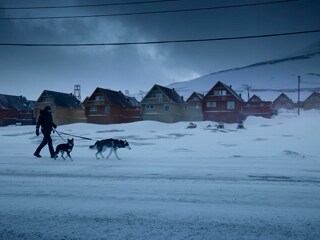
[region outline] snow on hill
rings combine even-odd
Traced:
[[[301,76],[301,89],[300,100],[304,100],[314,91],[320,91],[320,42],[319,42],[291,56],[280,59],[272,60],[258,63],[247,66],[212,73],[192,80],[171,84],[167,87],[174,88],[180,94],[186,98],[190,96],[193,91],[196,91],[204,94],[212,88],[217,81],[221,81],[228,85],[232,85],[232,87],[237,93],[242,94],[243,100],[248,100],[247,96],[248,96],[247,88],[251,86],[250,97],[254,94],[258,95],[264,100],[272,101],[283,92],[287,94],[293,101],[297,101],[298,95],[297,91],[298,85],[298,76]]]

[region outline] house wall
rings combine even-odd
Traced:
[[[244,120],[244,116],[241,114],[242,106],[243,108],[243,103],[238,100],[237,98],[230,94],[229,94],[225,96],[219,96],[219,97],[211,95],[207,95],[203,100],[203,115],[204,120],[205,120],[228,123],[236,123],[240,121],[240,120]],[[231,101],[235,103],[235,108],[233,109],[228,109],[227,106],[227,101]],[[216,102],[216,107],[207,107],[207,102]]]
[[[71,109],[59,107],[57,107],[56,107],[54,112],[53,110],[53,116],[54,122],[58,125],[62,125],[76,123],[83,123],[87,122],[87,118],[86,118],[84,109],[81,108],[77,109]]]
[[[272,109],[276,110],[283,109],[294,109],[296,106],[296,104],[295,104],[290,100],[286,98],[282,98],[284,99],[276,99],[272,104]]]
[[[0,109],[0,126],[5,126],[9,125],[14,124],[16,123],[18,118],[18,114],[16,110],[6,109]]]
[[[183,120],[184,118],[184,105],[172,102],[166,95],[163,95],[161,91],[155,90],[153,90],[148,93],[148,97],[143,99],[141,103],[141,113],[143,120],[151,120],[169,123],[177,122]],[[161,94],[162,97],[158,97],[156,98],[150,97],[154,94]],[[153,105],[153,109],[148,109],[146,106],[149,105]],[[165,106],[169,106],[169,110],[165,110]]]
[[[92,102],[86,106],[85,110],[87,118],[87,123],[104,124],[125,123],[133,122],[142,120],[140,113],[140,107],[134,107],[126,108],[119,106],[112,105],[108,105],[97,103],[93,102],[95,101]],[[95,106],[97,107],[97,111],[92,112],[91,110],[90,112],[90,106]],[[105,112],[105,107],[107,106],[111,107],[110,108],[110,112],[108,113]]]
[[[141,104],[141,113],[143,120],[151,120],[170,123],[177,122],[183,120],[183,110],[181,105],[168,102],[163,102],[159,103],[158,101],[151,100],[150,102],[148,98],[148,100]],[[147,110],[146,105],[151,105],[151,104],[155,107],[152,109],[148,109]],[[164,110],[165,106],[169,106],[169,110],[168,111]]]
[[[192,102],[187,102],[186,106],[185,107],[184,114],[184,118],[183,116],[184,121],[203,121],[203,119],[202,102],[200,101],[196,102],[194,101]]]
[[[317,93],[317,95],[314,95],[310,97],[305,101],[304,100],[303,107],[305,110],[316,109],[320,109],[320,97]]]
[[[20,123],[23,125],[29,125],[34,124],[33,114],[32,110],[20,110],[20,111],[9,109],[1,109],[0,112],[0,126],[4,126]]]
[[[242,109],[242,115],[243,113],[244,117],[253,116],[261,116],[266,118],[270,118],[272,115],[272,103],[270,102],[249,102],[251,103],[247,103]]]

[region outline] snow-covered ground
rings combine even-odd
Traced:
[[[58,131],[95,139],[119,138],[128,140],[132,148],[118,150],[119,160],[113,155],[108,159],[96,159],[93,152],[88,148],[94,141],[75,138],[75,146],[71,154],[75,160],[51,159],[46,146],[41,153],[43,157],[38,159],[32,155],[42,137],[35,137],[35,126],[12,126],[0,128],[0,239],[6,240],[15,239],[108,239],[264,239],[268,240],[279,239],[320,239],[320,147],[319,142],[320,130],[319,123],[320,111],[303,111],[299,117],[293,112],[282,111],[279,115],[271,119],[251,117],[245,121],[245,130],[236,130],[236,124],[227,124],[224,130],[218,131],[213,122],[197,122],[197,129],[186,129],[188,123],[184,122],[169,124],[147,121],[126,124],[108,125],[78,124],[58,126]],[[63,142],[57,134],[53,134],[54,146]]]

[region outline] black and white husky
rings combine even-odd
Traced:
[[[97,140],[95,144],[90,146],[89,148],[92,149],[96,149],[97,151],[95,155],[97,159],[99,159],[98,154],[103,158],[102,152],[106,151],[106,149],[110,148],[110,152],[106,159],[108,159],[112,153],[113,152],[114,152],[117,159],[120,160],[120,159],[117,154],[117,149],[120,148],[126,148],[131,149],[128,142],[126,140],[122,141],[124,140],[112,139],[107,139],[98,141]]]
[[[73,139],[69,139],[68,138],[67,143],[63,144],[59,144],[56,148],[55,154],[54,157],[55,160],[58,156],[59,152],[61,153],[61,156],[65,161],[66,157],[64,157],[64,153],[66,152],[68,157],[73,161],[72,156],[71,158],[70,152],[72,151],[74,144],[74,139],[72,138]]]

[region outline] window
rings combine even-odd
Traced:
[[[216,107],[216,102],[207,102],[206,105],[206,107]]]
[[[147,110],[151,110],[155,107],[151,104],[147,104],[146,106],[145,104],[145,109]]]
[[[89,111],[92,112],[97,112],[97,106],[90,106]]]
[[[105,113],[110,113],[110,106],[105,106]]]
[[[95,97],[95,100],[98,101],[104,101],[104,97],[100,95],[99,95]]]
[[[227,109],[235,109],[235,102],[231,101],[228,101],[227,104]]]
[[[164,108],[163,107],[164,111],[169,111],[170,107],[169,105],[165,105],[163,106]]]
[[[214,90],[214,96],[226,96],[226,90]]]

